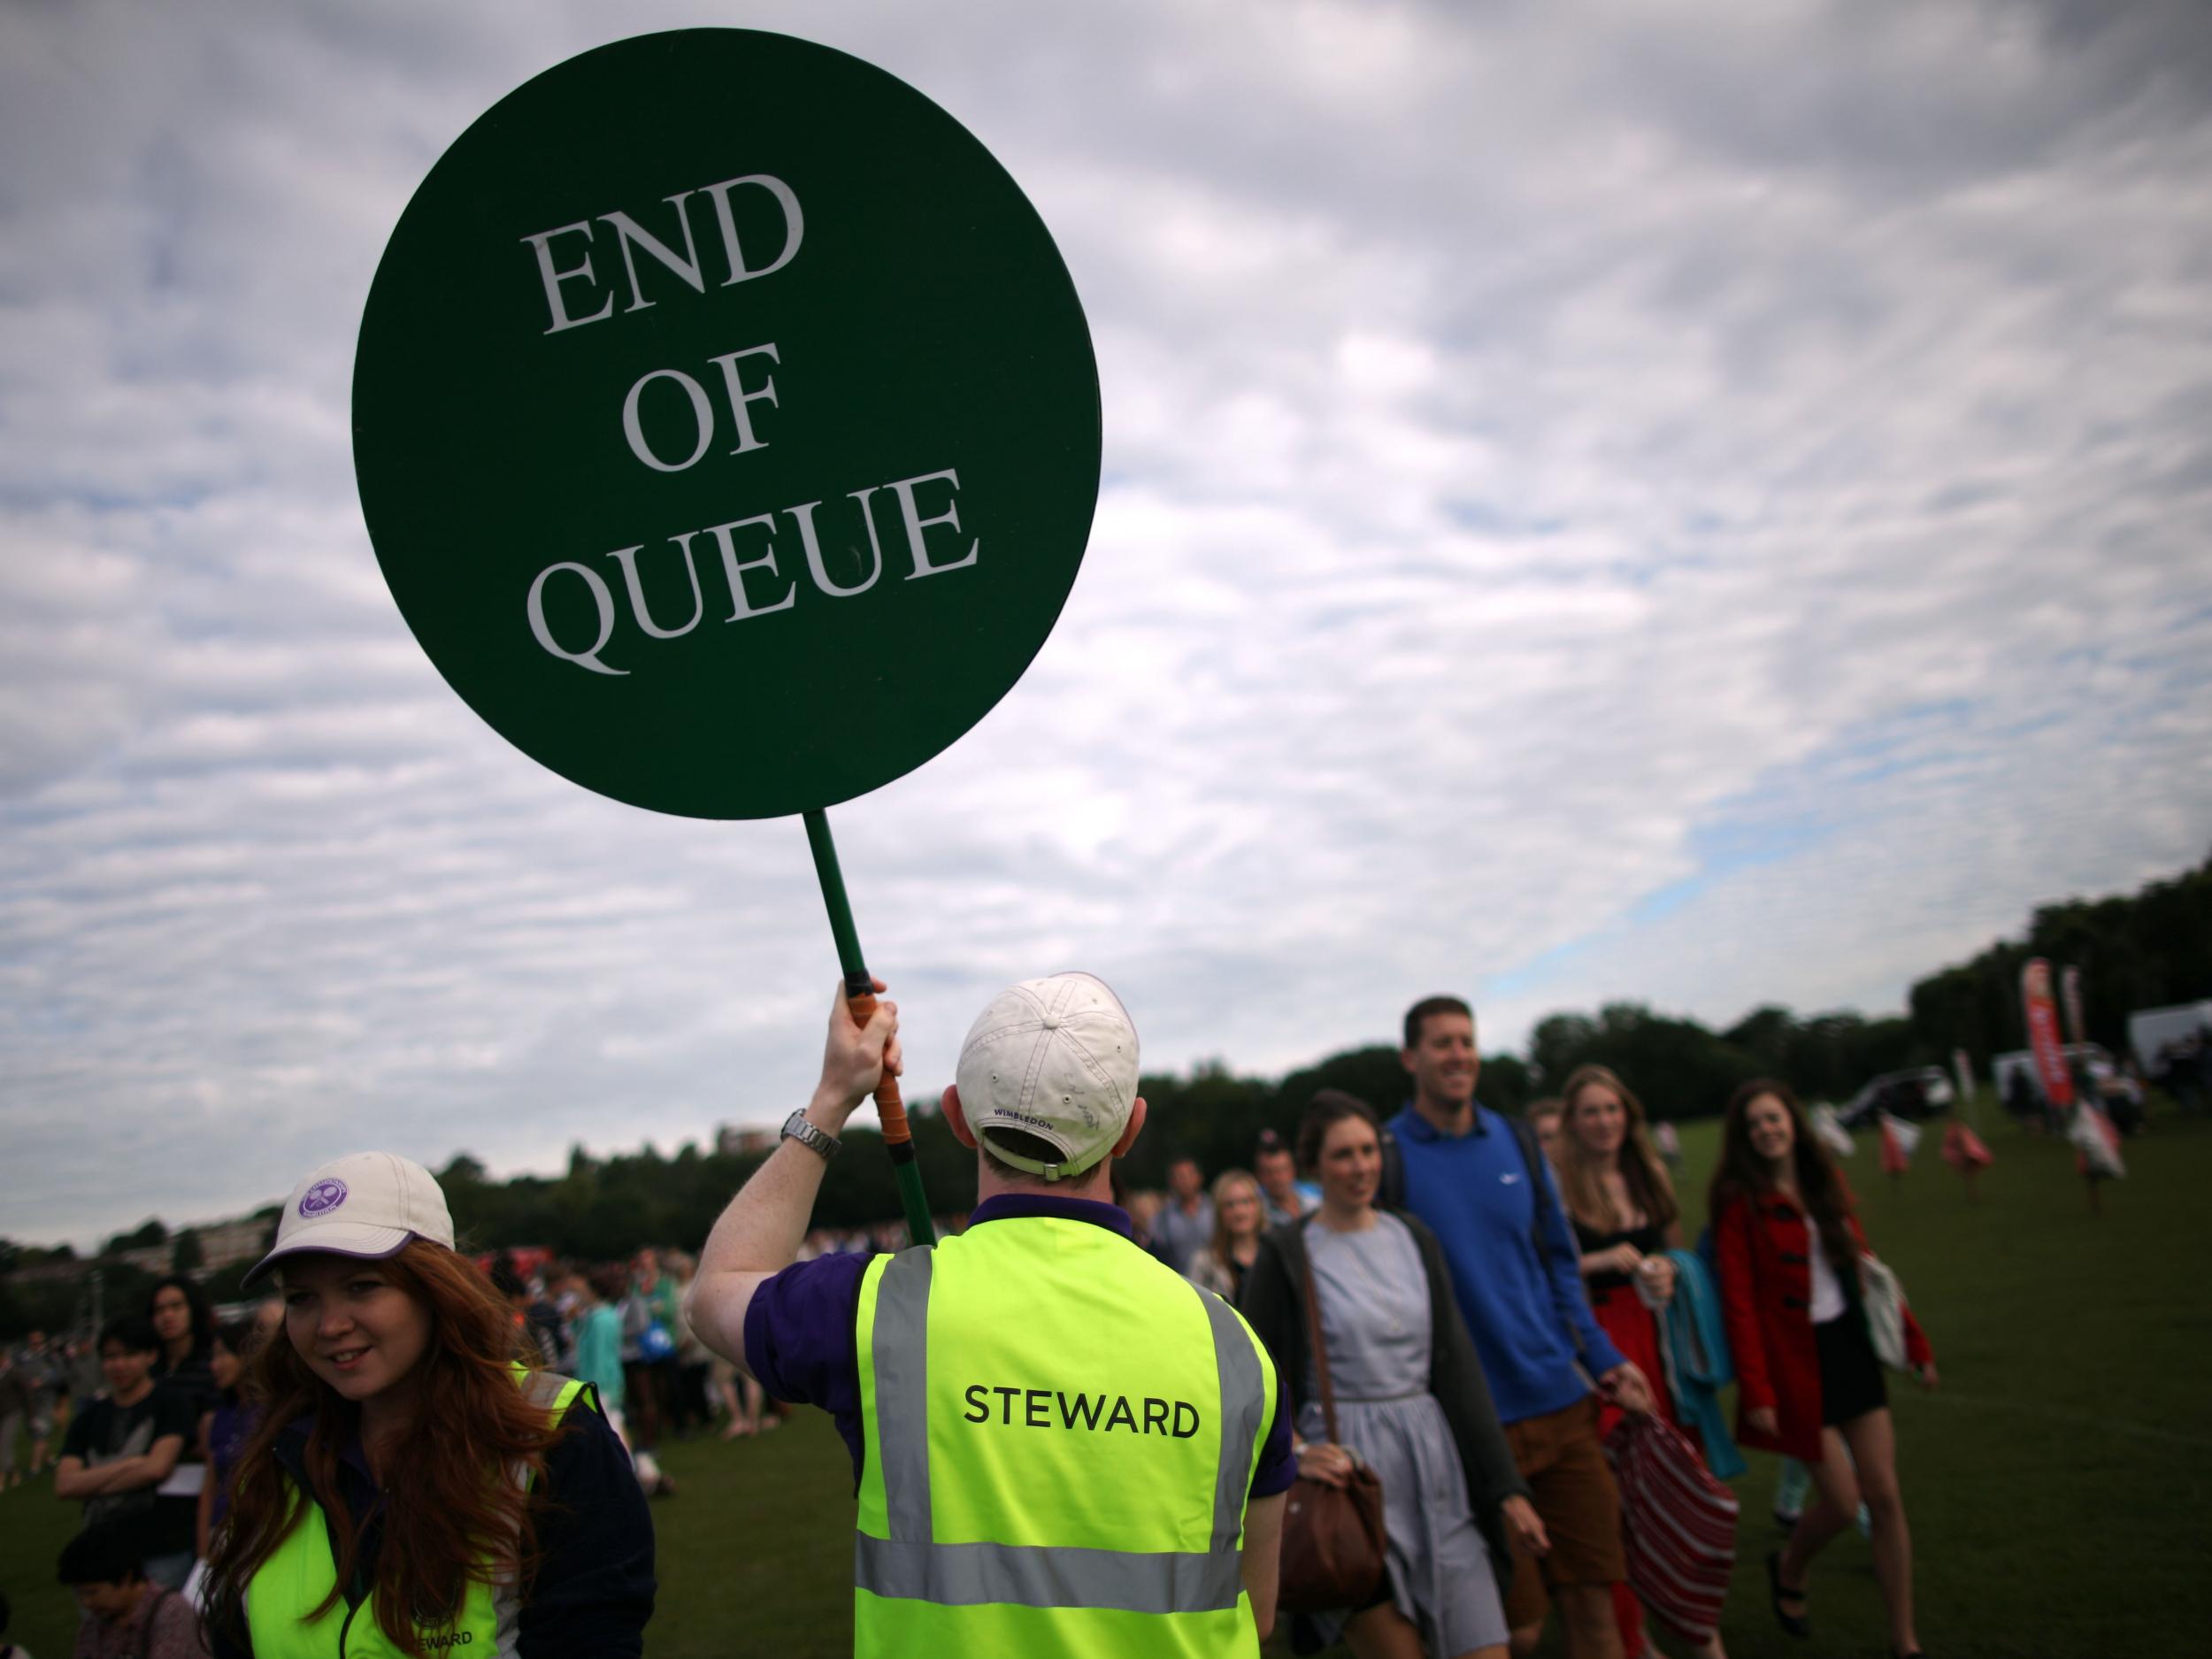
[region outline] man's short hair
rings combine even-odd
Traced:
[[[1442,1013],[1454,1013],[1466,1017],[1472,1022],[1474,1016],[1471,1005],[1460,997],[1441,995],[1423,998],[1409,1009],[1404,1018],[1402,1047],[1409,1049],[1418,1046],[1425,1023],[1431,1016]]]
[[[1293,1156],[1292,1149],[1274,1129],[1268,1128],[1262,1131],[1257,1140],[1255,1153],[1255,1163],[1272,1156]]]
[[[58,1562],[58,1581],[67,1587],[86,1585],[126,1585],[143,1576],[144,1551],[142,1536],[135,1527],[122,1520],[108,1520],[88,1526],[65,1544]]]
[[[101,1327],[95,1352],[102,1352],[111,1341],[119,1343],[132,1353],[158,1353],[161,1344],[150,1321],[143,1314],[124,1313],[108,1319]]]

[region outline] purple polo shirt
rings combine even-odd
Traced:
[[[834,1253],[790,1265],[760,1285],[748,1308],[743,1328],[747,1364],[771,1398],[819,1406],[831,1415],[852,1456],[856,1488],[864,1455],[856,1330],[861,1286],[871,1256]],[[1002,1220],[1041,1217],[1081,1221],[1107,1228],[1134,1244],[1133,1224],[1125,1211],[1112,1203],[1030,1194],[1001,1194],[976,1207],[970,1218],[970,1228]],[[1286,1491],[1295,1481],[1296,1467],[1279,1376],[1275,1408],[1249,1493],[1254,1499]],[[1263,1363],[1271,1363],[1263,1348],[1255,1347]]]

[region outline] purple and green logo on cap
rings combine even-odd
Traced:
[[[299,1214],[305,1217],[316,1217],[327,1214],[341,1206],[348,1197],[348,1188],[343,1181],[334,1178],[327,1178],[314,1184],[301,1199],[297,1207]]]

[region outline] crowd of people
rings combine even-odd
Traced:
[[[277,1287],[246,1317],[222,1322],[188,1274],[162,1279],[143,1308],[108,1319],[88,1352],[35,1335],[0,1364],[0,1483],[42,1476],[84,1518],[58,1567],[81,1604],[81,1655],[444,1652],[472,1640],[529,1656],[639,1653],[655,1593],[650,1499],[676,1490],[657,1455],[664,1436],[761,1434],[795,1403],[828,1409],[852,1453],[860,1504],[856,1617],[861,1652],[1019,1632],[1024,1652],[1152,1650],[1045,1640],[1089,1602],[1178,1621],[1185,1652],[1249,1653],[1272,1624],[1279,1589],[1302,1652],[1340,1640],[1363,1659],[1526,1653],[1555,1614],[1571,1659],[1639,1659],[1669,1627],[1691,1652],[1721,1659],[1716,1628],[1673,1623],[1628,1583],[1638,1516],[1615,1472],[1627,1425],[1657,1419],[1712,1467],[1734,1473],[1739,1443],[1793,1459],[1811,1489],[1763,1571],[1778,1625],[1811,1632],[1810,1570],[1826,1543],[1863,1517],[1895,1653],[1917,1654],[1909,1537],[1878,1338],[1879,1275],[1843,1178],[1786,1084],[1748,1082],[1728,1102],[1701,1248],[1686,1248],[1671,1131],[1664,1147],[1627,1079],[1590,1065],[1519,1117],[1481,1105],[1473,1010],[1440,995],[1407,1010],[1402,1047],[1409,1097],[1391,1114],[1334,1090],[1315,1096],[1291,1141],[1263,1133],[1245,1169],[1171,1162],[1165,1192],[1123,1191],[1117,1163],[1141,1127],[1133,1025],[1097,981],[1060,975],[1005,994],[1028,1024],[978,1021],[945,1113],[978,1156],[979,1204],[916,1263],[898,1228],[809,1231],[807,1209],[843,1118],[898,1057],[895,1007],[831,1040],[818,1096],[695,1256],[651,1248],[605,1265],[460,1255],[438,1183],[405,1158],[358,1153],[311,1171],[285,1205],[273,1249],[251,1275]],[[998,1428],[1127,1425],[1128,1485],[1084,1464],[1099,1509],[1034,1516],[1051,1469],[947,1450],[899,1401],[907,1389],[940,1401],[922,1356],[957,1370],[963,1421]],[[1318,1605],[1275,1575],[1291,1486],[1340,1489],[1379,1479],[1381,1553],[1372,1586],[1342,1606]],[[956,1548],[1138,1550],[1139,1509],[1185,1478],[1201,1496],[1192,1560],[1222,1563],[1210,1590],[1096,1588]],[[1159,1353],[1086,1315],[1081,1274],[1107,1275]],[[1062,1085],[1041,1059],[1005,1060],[1007,1030],[1056,1054],[1089,1023],[1102,1034]],[[1680,1351],[1696,1340],[1726,1348],[1739,1388],[1732,1433],[1703,1369]],[[1899,1368],[1937,1381],[1928,1341],[1901,1304]],[[1015,1608],[1033,1623],[976,1624],[981,1604]],[[1161,1378],[1118,1388],[1110,1371],[1158,1363]],[[1097,1403],[1062,1385],[1097,1367]],[[972,1547],[933,1540],[933,1526],[968,1527]],[[967,1611],[933,1625],[906,1605]]]
[[[1882,1367],[1870,1344],[1857,1267],[1871,1255],[1841,1174],[1788,1085],[1769,1079],[1745,1085],[1727,1104],[1709,1235],[1687,1250],[1673,1178],[1682,1156],[1672,1124],[1651,1122],[1629,1084],[1604,1066],[1584,1065],[1517,1120],[1479,1105],[1472,1010],[1440,997],[1408,1012],[1402,1048],[1413,1098],[1387,1123],[1363,1102],[1325,1090],[1310,1107],[1295,1153],[1271,1131],[1255,1149],[1251,1168],[1205,1173],[1188,1158],[1170,1166],[1167,1191],[1127,1195],[1139,1241],[1166,1264],[1236,1303],[1275,1356],[1295,1405],[1301,1471],[1333,1481],[1360,1463],[1377,1470],[1388,1506],[1389,1591],[1372,1606],[1301,1618],[1315,1642],[1346,1639],[1361,1655],[1527,1651],[1555,1609],[1571,1655],[1659,1653],[1622,1556],[1623,1517],[1605,1447],[1625,1416],[1655,1413],[1697,1448],[1719,1441],[1732,1473],[1738,1444],[1783,1454],[1786,1484],[1775,1507],[1789,1534],[1764,1564],[1772,1610],[1785,1631],[1809,1634],[1808,1572],[1822,1548],[1863,1516],[1896,1652],[1917,1653],[1910,1558]],[[1670,1309],[1681,1294],[1732,1353],[1740,1401],[1732,1435],[1712,1393],[1670,1359]],[[1324,1436],[1304,1293],[1311,1286],[1333,1382],[1338,1437]],[[1904,1308],[1905,1367],[1931,1386],[1938,1376],[1924,1336]],[[1717,1631],[1695,1630],[1687,1650],[1721,1659]],[[1791,1481],[1809,1481],[1813,1503],[1790,1494]]]

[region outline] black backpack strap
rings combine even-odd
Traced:
[[[1383,1168],[1376,1202],[1383,1208],[1402,1210],[1405,1207],[1405,1172],[1402,1149],[1394,1132],[1386,1125],[1379,1130]]]
[[[1548,1273],[1549,1264],[1556,1254],[1549,1233],[1551,1218],[1560,1213],[1557,1196],[1549,1176],[1548,1161],[1543,1154],[1532,1124],[1525,1117],[1514,1116],[1507,1118],[1523,1156],[1525,1168],[1533,1190],[1532,1239],[1540,1267]],[[1584,1356],[1586,1348],[1579,1326],[1570,1328],[1578,1357]]]
[[[1548,1176],[1548,1165],[1532,1125],[1525,1118],[1515,1116],[1506,1118],[1522,1154],[1525,1170],[1532,1185],[1533,1195],[1532,1238],[1540,1263],[1547,1263],[1554,1252],[1548,1234],[1548,1223],[1556,1208],[1555,1195]]]

